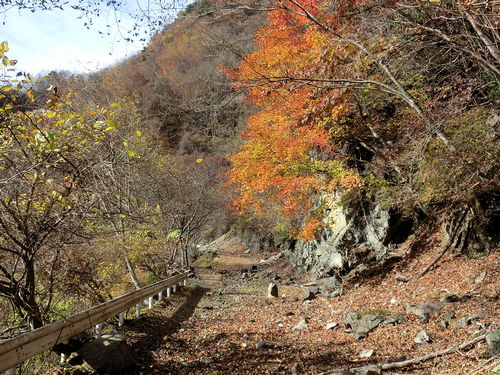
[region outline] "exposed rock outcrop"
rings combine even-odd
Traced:
[[[297,241],[294,247],[287,252],[287,259],[301,271],[314,271],[317,278],[344,274],[362,264],[384,259],[387,255],[391,245],[403,242],[411,234],[413,222],[409,219],[402,219],[401,215],[382,208],[378,206],[373,206],[363,203],[342,203],[340,196],[324,196],[318,206],[324,207],[325,213],[324,226],[319,240],[309,241]]]

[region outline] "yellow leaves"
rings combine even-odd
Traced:
[[[3,56],[4,53],[9,51],[9,46],[7,41],[4,41],[0,43],[0,54],[1,52],[0,56]]]
[[[196,160],[196,164],[197,162],[198,164],[203,162],[205,160],[202,158],[197,158]]]

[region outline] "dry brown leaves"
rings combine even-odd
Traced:
[[[134,348],[143,374],[290,374],[293,366],[298,364],[297,374],[315,374],[332,369],[358,366],[371,363],[382,363],[412,358],[459,344],[470,339],[479,327],[478,323],[487,324],[490,331],[499,326],[499,286],[498,269],[500,254],[496,252],[482,259],[468,259],[447,255],[423,278],[403,284],[395,281],[396,273],[414,274],[436,256],[433,252],[423,254],[406,265],[404,271],[396,267],[386,275],[345,286],[345,296],[333,299],[317,298],[305,304],[301,299],[304,289],[300,285],[306,278],[296,280],[290,285],[283,285],[294,274],[282,259],[270,265],[259,263],[260,255],[221,253],[210,269],[197,270],[198,278],[180,293],[147,313],[147,318],[128,329],[130,341]],[[439,358],[409,369],[401,369],[397,373],[422,374],[487,374],[495,363],[479,368],[485,361],[486,343],[480,343],[470,350]],[[378,327],[366,340],[357,341],[344,330],[343,317],[347,311],[365,311],[373,309],[387,310],[404,314],[408,322],[403,325]],[[405,314],[406,305],[438,300],[447,293],[455,293],[460,297],[469,296],[468,300],[446,306],[441,316],[432,317],[428,323],[421,323],[416,316]],[[484,316],[467,327],[443,329],[437,326],[443,314],[452,309],[457,318],[482,311]],[[279,298],[270,299],[266,298],[269,272],[280,275]],[[423,328],[435,339],[432,343],[420,348],[412,340]],[[241,279],[241,271],[254,264],[258,266],[257,276]],[[374,355],[368,360],[360,359],[359,352],[366,349],[374,349]],[[308,327],[300,330],[292,329],[302,318],[307,318]],[[263,349],[255,348],[258,342],[268,342],[273,346]],[[340,323],[335,329],[328,330],[324,327],[330,322]],[[477,284],[475,278],[485,270],[487,276]]]

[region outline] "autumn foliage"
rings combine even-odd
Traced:
[[[319,95],[315,86],[301,80],[322,71],[330,70],[337,59],[341,59],[348,50],[332,46],[320,28],[304,17],[293,12],[298,9],[292,2],[279,2],[290,9],[270,10],[268,18],[269,24],[258,31],[257,38],[258,49],[244,59],[239,68],[228,72],[236,89],[247,89],[247,100],[259,106],[261,110],[248,120],[247,129],[243,134],[244,142],[239,152],[231,156],[233,167],[229,173],[229,184],[235,187],[238,195],[233,204],[240,214],[263,215],[275,215],[281,223],[285,222],[296,236],[306,239],[314,239],[315,229],[320,228],[320,221],[311,215],[311,210],[319,193],[340,189],[354,189],[362,184],[361,177],[335,156],[336,144],[332,136],[340,130],[337,124],[350,113],[349,90],[338,88],[326,89]],[[302,4],[312,14],[318,14],[321,5],[320,1],[309,1]]]

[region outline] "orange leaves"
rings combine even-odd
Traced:
[[[258,49],[244,59],[238,69],[227,72],[238,89],[247,89],[247,99],[262,109],[248,120],[247,129],[243,136],[244,142],[239,152],[231,156],[232,168],[228,174],[228,183],[238,194],[232,205],[241,214],[276,216],[275,221],[284,220],[294,233],[304,239],[312,239],[315,233],[321,226],[321,218],[310,214],[319,193],[339,189],[351,190],[361,185],[361,178],[352,171],[345,169],[342,161],[328,159],[336,146],[332,141],[342,119],[350,110],[350,94],[348,88],[324,88],[316,78],[330,75],[340,61],[345,60],[349,52],[344,46],[333,44],[319,27],[303,16],[304,9],[316,16],[321,12],[321,2],[316,0],[301,1],[299,7],[294,0],[282,0],[275,4],[280,9],[269,12],[269,25],[259,30],[257,39]]]

